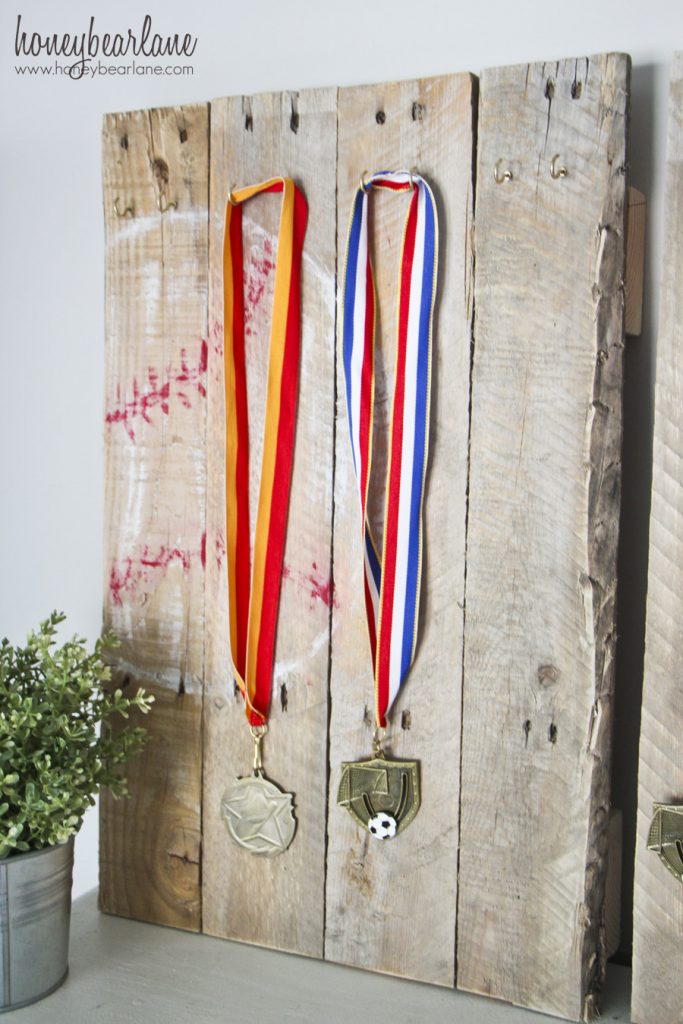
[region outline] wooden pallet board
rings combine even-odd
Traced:
[[[203,923],[208,933],[321,957],[323,942],[330,606],[332,602],[331,554],[334,394],[336,88],[303,92],[220,99],[211,104],[210,320],[208,461],[205,732],[203,804]],[[224,406],[222,350],[222,252],[225,204],[229,189],[284,174],[293,177],[303,188],[310,210],[302,263],[302,327],[299,390],[294,461],[275,656],[270,731],[264,742],[265,773],[295,795],[296,836],[285,856],[257,858],[232,844],[220,816],[220,800],[229,780],[251,772],[253,748],[240,693],[236,694],[230,661],[224,540],[225,522]],[[250,506],[253,531],[262,446],[262,427],[280,203],[279,196],[263,195],[250,200],[243,212],[250,434]]]
[[[106,622],[123,637],[116,677],[155,692],[148,748],[131,766],[132,801],[102,800],[101,906],[108,911],[486,994],[575,1019],[594,1015],[604,965],[601,926],[606,861],[620,461],[628,57],[606,56],[485,71],[478,120],[476,82],[469,74],[361,87],[226,98],[201,106],[107,116],[103,159],[107,237]],[[350,204],[363,171],[416,167],[436,193],[441,232],[434,347],[423,583],[417,657],[387,732],[389,753],[421,761],[422,808],[396,843],[376,843],[336,803],[341,761],[370,755],[374,727],[371,661],[363,601],[361,535],[336,327]],[[294,793],[298,832],[284,857],[256,859],[232,844],[220,816],[220,798],[231,779],[251,772],[253,747],[230,661],[225,546],[222,248],[227,190],[279,174],[294,176],[308,198],[309,220],[304,250],[301,370],[293,476],[275,658],[271,728],[264,744],[266,774]],[[263,194],[244,209],[252,528],[257,493],[280,198]],[[377,283],[379,348],[371,519],[381,536],[383,470],[393,378],[398,263],[407,196],[373,193],[372,250]],[[476,226],[474,213],[475,140],[478,136]]]
[[[133,798],[115,802],[106,791],[101,798],[100,908],[108,912],[194,930],[200,929],[201,727],[204,633],[204,548],[208,265],[208,106],[197,105],[106,116],[103,131],[104,210],[106,231],[105,562],[104,623],[123,640],[115,659],[117,682],[133,690],[142,685],[156,697],[153,713],[143,720],[151,735],[146,749],[127,769]]]
[[[413,824],[393,843],[379,843],[360,830],[345,809],[335,805],[342,761],[371,755],[374,724],[372,669],[363,598],[361,530],[344,395],[343,364],[337,363],[334,562],[336,601],[332,614],[330,764],[325,955],[331,960],[453,986],[458,832],[459,761],[468,418],[472,299],[472,179],[474,88],[469,74],[339,90],[338,266],[343,268],[349,213],[361,172],[416,167],[432,185],[437,198],[440,227],[439,275],[433,353],[431,437],[425,505],[425,542],[419,647],[413,669],[392,714],[386,744],[393,755],[421,761],[422,806]],[[408,198],[377,192],[371,197],[374,222],[371,239],[379,309],[375,421],[380,443],[373,450],[373,479],[381,485],[368,497],[375,538],[381,538],[382,496],[395,346],[398,264]]]
[[[488,70],[481,74],[475,224],[476,276],[466,600],[457,965],[457,986],[573,1019],[593,1017],[604,968],[601,934],[609,808],[610,733],[615,635],[616,553],[619,515],[626,145],[630,61],[624,54]]]
[[[654,803],[683,804],[683,711],[679,673],[680,654],[683,644],[683,411],[683,382],[680,325],[683,314],[683,121],[683,53],[677,53],[671,69],[665,195],[665,235],[659,330],[657,340],[652,492],[643,693],[638,781],[638,801],[634,901],[632,1020],[637,1024],[681,1024],[683,1009],[683,977],[681,973],[681,943],[683,939],[683,888],[654,852],[646,850]]]

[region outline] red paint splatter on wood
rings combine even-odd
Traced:
[[[161,569],[165,572],[173,561],[179,561],[182,565],[182,567],[185,572],[189,571],[191,562],[191,553],[184,551],[177,547],[171,548],[162,545],[156,553],[152,554],[147,545],[145,545],[140,558],[140,565],[148,568]]]
[[[224,534],[222,532],[218,532],[215,542],[215,554],[217,566],[219,571],[221,570],[223,560],[226,554],[226,543]]]
[[[169,415],[170,401],[176,398],[184,408],[192,408],[191,395],[195,390],[202,398],[206,397],[206,380],[208,364],[208,341],[202,338],[198,357],[195,362],[189,359],[185,347],[180,351],[180,368],[166,367],[162,374],[154,367],[148,367],[146,380],[141,384],[137,377],[133,379],[131,387],[131,398],[122,394],[120,384],[117,384],[115,401],[105,414],[106,425],[122,424],[130,440],[136,442],[135,427],[138,420],[152,424],[151,412],[158,407],[163,415]]]
[[[335,608],[339,607],[334,592],[334,585],[330,577],[325,578],[318,570],[317,563],[313,561],[310,573],[299,570],[293,571],[287,564],[283,564],[282,576],[283,580],[291,580],[299,587],[305,590],[309,595],[312,608],[315,601],[321,601],[328,609],[332,604]]]
[[[213,351],[217,356],[222,357],[224,350],[224,327],[222,321],[214,321],[209,332]]]
[[[122,606],[123,602],[122,595],[125,591],[132,589],[132,574],[133,576],[132,561],[130,558],[124,559],[120,568],[114,564],[110,567],[109,588],[113,603],[118,606]]]
[[[310,586],[310,596],[312,600],[320,600],[328,609],[332,604],[336,609],[338,605],[334,592],[334,585],[331,577],[325,578],[318,573],[316,563],[312,563],[312,572],[304,576],[304,580]]]
[[[244,309],[245,333],[249,337],[252,333],[251,326],[266,289],[269,277],[276,266],[272,258],[272,245],[269,240],[265,239],[261,250],[253,249],[250,254],[248,262],[245,268],[244,279],[245,311]]]
[[[111,565],[109,575],[109,590],[112,602],[116,606],[122,606],[125,597],[129,597],[144,589],[147,595],[153,592],[167,573],[170,566],[174,564],[180,564],[184,573],[188,574],[198,559],[203,567],[205,563],[205,534],[202,535],[198,549],[161,544],[158,548],[152,548],[147,544],[141,545],[134,554],[125,556]]]

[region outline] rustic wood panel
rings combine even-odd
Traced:
[[[105,116],[103,130],[104,213],[106,230],[105,567],[104,622],[123,639],[116,656],[117,680],[133,688],[142,684],[157,697],[152,713],[144,722],[152,735],[144,752],[127,770],[133,793],[131,801],[114,801],[106,792],[101,798],[100,908],[109,912],[194,930],[200,927],[201,724],[203,647],[208,260],[208,106],[199,105]]]
[[[207,556],[203,894],[204,930],[209,933],[321,957],[323,938],[330,604],[334,601],[331,578],[331,540],[334,394],[336,89],[216,100],[211,107],[211,185],[209,406]],[[294,794],[298,830],[289,851],[274,859],[256,858],[232,844],[220,817],[220,800],[228,781],[251,770],[253,749],[240,694],[236,694],[230,666],[226,571],[224,553],[225,510],[224,407],[222,348],[222,248],[225,205],[228,189],[283,174],[291,176],[302,186],[310,209],[303,259],[300,382],[293,472],[275,659],[270,731],[264,742],[265,773]],[[251,200],[244,209],[244,249],[250,432],[250,502],[253,531],[262,446],[262,428],[280,204],[279,196],[265,195]]]
[[[683,373],[680,324],[683,318],[683,64],[683,53],[676,54],[671,72],[665,197],[665,239],[662,272],[660,326],[657,343],[652,495],[643,696],[638,785],[637,841],[635,866],[632,1019],[637,1024],[680,1024],[683,1019],[683,975],[681,971],[681,947],[683,940],[683,888],[654,853],[646,850],[647,838],[654,803],[683,804],[683,705],[681,700],[680,659],[683,646],[683,486]]]
[[[360,830],[345,809],[335,805],[342,761],[370,755],[374,727],[372,670],[363,599],[361,534],[344,396],[343,365],[338,359],[335,488],[334,572],[337,601],[333,609],[326,954],[327,959],[453,986],[457,862],[462,642],[472,290],[471,248],[474,90],[471,76],[459,75],[339,91],[338,267],[343,265],[351,200],[363,170],[417,168],[432,184],[438,202],[441,238],[433,359],[431,437],[425,506],[424,565],[419,649],[406,686],[394,709],[387,738],[391,754],[421,761],[422,805],[416,820],[396,841],[380,844]],[[387,456],[386,435],[393,383],[399,255],[408,197],[373,192],[372,252],[379,300],[377,381],[374,411],[381,438],[374,450],[373,480],[383,482]],[[369,497],[376,538],[381,536],[382,491],[374,491]]]
[[[457,963],[457,986],[574,1019],[593,1017],[605,967],[601,934],[607,841],[620,472],[626,145],[630,65],[626,55],[603,55],[591,58],[488,70],[481,76],[478,131],[475,316],[467,562]]]

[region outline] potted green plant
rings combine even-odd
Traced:
[[[68,946],[74,835],[78,832],[85,812],[101,788],[106,786],[116,795],[128,794],[121,766],[144,745],[145,729],[129,724],[115,730],[111,727],[118,717],[128,718],[130,710],[149,711],[153,698],[140,689],[131,698],[108,685],[112,674],[105,657],[118,642],[112,633],[103,633],[90,652],[82,638],[76,637],[56,647],[57,628],[66,616],[55,611],[27,639],[25,647],[13,647],[6,638],[0,645],[0,1012],[35,1001],[61,985],[68,970]]]

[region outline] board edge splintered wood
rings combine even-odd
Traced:
[[[602,923],[608,827],[617,546],[620,488],[626,146],[630,68],[628,55],[607,55],[485,70],[480,81],[475,249],[475,311],[466,600],[457,965],[457,986],[574,1020],[595,1016],[604,970]]]
[[[135,720],[149,731],[145,750],[124,767],[132,798],[114,800],[106,789],[100,797],[100,910],[198,932],[200,926],[201,773],[201,717],[203,658],[206,354],[208,247],[208,105],[195,105],[104,115],[102,140],[105,231],[105,536],[104,625],[118,634],[122,646],[113,652],[114,684],[132,694],[140,684],[156,698],[150,715]]]
[[[206,692],[204,710],[203,853],[203,930],[209,934],[319,957],[323,948],[327,735],[330,605],[335,601],[331,577],[331,543],[334,399],[335,168],[337,136],[336,87],[218,99],[211,103],[210,312],[207,543],[206,636]],[[292,176],[307,198],[309,213],[302,260],[301,352],[294,458],[275,651],[269,731],[263,742],[265,774],[294,796],[297,827],[292,844],[283,854],[270,858],[253,856],[233,844],[220,815],[221,797],[231,779],[251,773],[253,749],[242,698],[234,684],[230,662],[225,547],[225,502],[222,253],[225,203],[229,189],[284,175]],[[250,512],[253,537],[262,445],[262,429],[281,196],[260,194],[243,206],[247,380],[249,394]]]
[[[665,185],[665,231],[659,330],[657,340],[653,459],[643,692],[638,777],[638,800],[634,888],[632,1020],[637,1024],[680,1024],[683,1019],[683,974],[681,970],[681,951],[683,944],[683,886],[667,869],[656,853],[647,849],[648,833],[655,803],[683,804],[683,706],[681,702],[680,660],[683,643],[683,479],[683,388],[680,321],[683,316],[683,201],[683,52],[675,55],[671,71],[668,119],[668,144]]]
[[[463,74],[339,90],[338,230],[338,304],[341,298],[349,213],[360,175],[382,169],[418,169],[435,190],[441,232],[433,356],[430,450],[425,501],[424,566],[417,656],[391,717],[386,746],[392,756],[420,760],[422,803],[415,820],[395,839],[381,843],[360,828],[337,800],[341,762],[371,755],[374,724],[372,669],[363,597],[361,536],[357,493],[349,442],[342,360],[337,358],[334,566],[336,597],[332,620],[330,760],[325,956],[330,960],[453,987],[458,830],[459,754],[469,392],[472,292],[473,119],[477,96],[472,76]],[[377,379],[374,408],[380,443],[374,445],[369,507],[378,544],[386,449],[388,399],[393,391],[398,264],[408,197],[374,191],[371,200],[371,244],[379,303]]]

